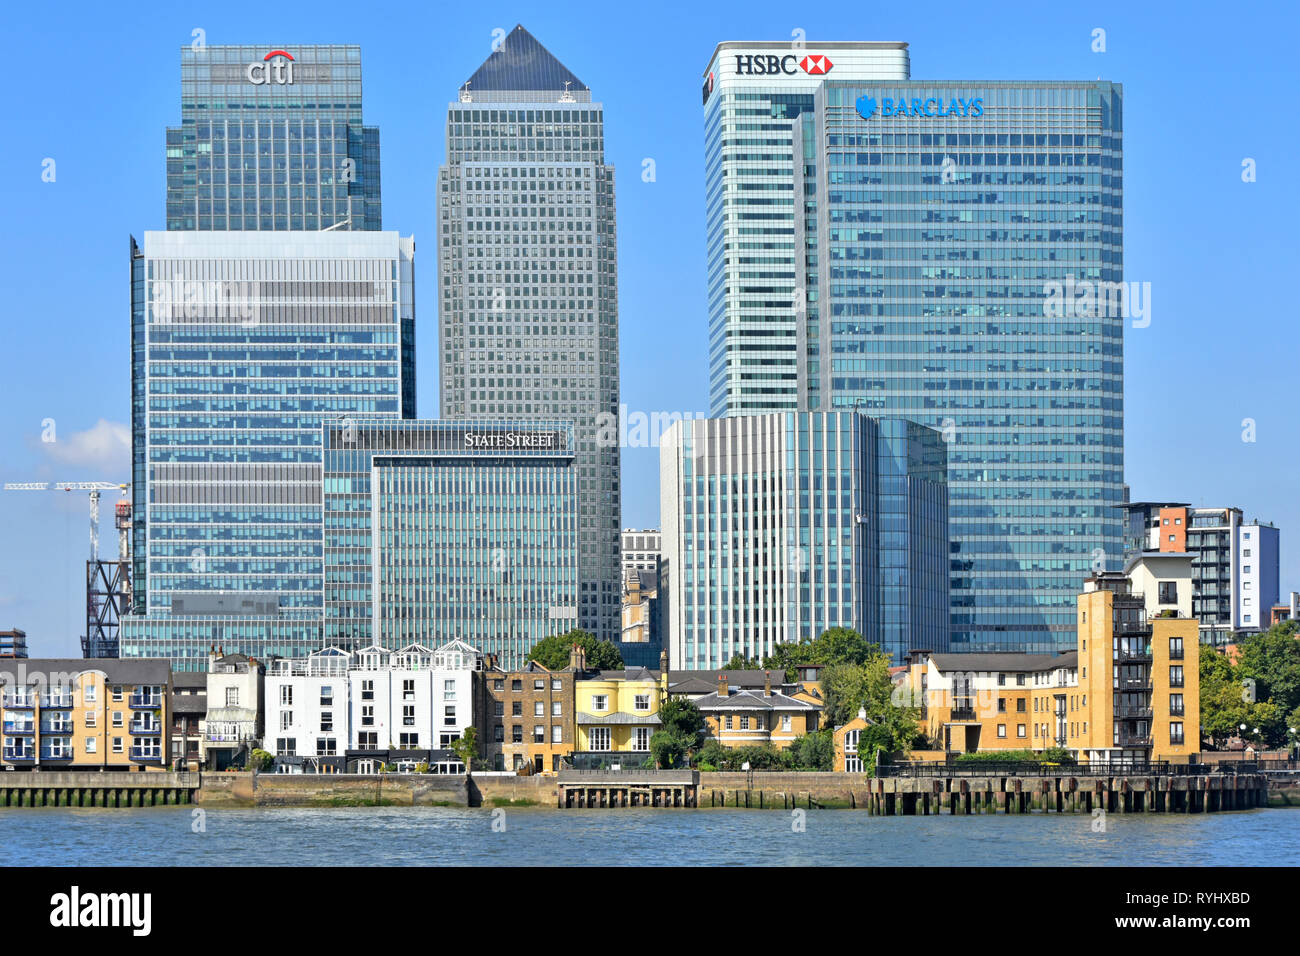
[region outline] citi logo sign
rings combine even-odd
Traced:
[[[781,55],[757,55],[736,55],[736,72],[740,75],[794,75],[801,71],[809,75],[825,75],[833,69],[833,63],[827,56],[811,54],[800,58],[793,54]]]
[[[275,84],[280,85],[289,85],[294,83],[294,58],[284,50],[274,50],[267,54],[261,63],[252,63],[247,66],[246,75],[249,82],[255,85]]]
[[[983,113],[982,98],[965,99],[961,98],[952,99],[947,105],[942,99],[933,97],[925,99],[917,98],[910,99],[882,97],[879,102],[872,96],[862,96],[856,100],[856,110],[863,119],[871,119],[878,112],[880,116],[942,117],[947,116],[978,117]]]

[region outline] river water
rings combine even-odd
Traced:
[[[0,853],[5,865],[248,865],[759,865],[1135,865],[1200,866],[1300,865],[1300,808],[1197,815],[1115,815],[1098,821],[1087,815],[873,817],[859,810],[654,810],[457,809],[453,808],[207,809],[184,806],[134,809],[0,809]]]

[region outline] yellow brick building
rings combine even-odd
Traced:
[[[786,693],[781,685],[773,685],[770,672],[766,673],[763,688],[731,688],[726,672],[720,672],[716,691],[698,698],[695,702],[705,719],[710,736],[726,747],[735,747],[770,744],[783,749],[788,747],[799,737],[817,729],[821,711],[820,698],[803,687]]]
[[[17,769],[55,769],[168,770],[171,685],[170,664],[164,660],[13,659],[0,661],[0,733],[3,742],[0,765]]]
[[[834,758],[832,770],[836,772],[862,773],[867,771],[874,766],[875,755],[869,752],[861,743],[861,735],[870,725],[863,711],[847,723],[833,730]]]
[[[1182,587],[1181,569],[1140,558],[1124,573],[1105,572],[1089,577],[1077,599],[1077,648],[1056,654],[936,654],[914,650],[897,702],[920,708],[920,726],[933,746],[920,759],[939,759],[951,754],[1065,748],[1079,762],[1192,762],[1199,757],[1199,722],[1198,621],[1179,612],[1167,598]],[[836,730],[836,767],[850,758]],[[1134,591],[1133,581],[1142,581],[1145,592]]]

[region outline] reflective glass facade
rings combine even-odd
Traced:
[[[763,658],[779,643],[812,639],[831,626],[853,627],[902,660],[910,648],[948,648],[947,502],[945,446],[937,432],[903,420],[877,420],[855,412],[787,413],[679,422],[661,439],[661,513],[664,557],[660,592],[673,667],[717,669],[737,653]]]
[[[166,130],[166,232],[146,232],[143,245],[131,244],[133,505],[132,556],[133,608],[121,625],[122,656],[168,657],[178,669],[204,669],[210,644],[258,656],[301,656],[320,646],[324,600],[321,483],[321,425],[340,416],[415,417],[413,241],[381,230],[379,130],[363,125],[360,48],[340,45],[182,47],[181,125]]]
[[[462,639],[497,657],[506,668],[521,666],[528,651],[541,639],[576,625],[578,600],[577,483],[572,425],[566,422],[373,421],[345,418],[324,428],[325,641],[333,646],[360,648],[375,643],[394,650],[412,643]]]
[[[796,297],[804,282],[796,232],[801,215],[793,182],[792,121],[812,109],[817,86],[831,78],[907,80],[910,66],[907,44],[892,42],[838,42],[814,44],[724,42],[717,47],[704,74],[703,111],[705,138],[706,216],[709,343],[709,402],[712,416],[799,409]]]
[[[202,669],[211,643],[258,656],[304,654],[320,646],[323,557],[321,496],[322,424],[343,415],[398,418],[413,413],[413,241],[391,232],[363,233],[338,231],[283,234],[256,232],[148,232],[142,248],[132,245],[134,523],[133,528],[133,615],[122,618],[122,655],[171,658],[178,668]]]
[[[617,284],[614,170],[604,159],[603,105],[592,101],[590,91],[522,27],[516,27],[473,75],[447,110],[447,162],[439,169],[438,220],[440,407],[444,418],[480,420],[562,420],[574,423],[579,481],[580,626],[605,639],[617,640],[620,633],[620,448],[596,441],[603,414],[617,420],[619,402]]]
[[[182,47],[181,125],[166,130],[167,230],[313,230],[329,228],[376,230],[381,228],[379,129],[362,125],[361,49],[356,46],[245,46]]]
[[[793,180],[802,203],[799,257],[805,264],[806,307],[798,327],[800,391],[810,410],[860,409],[874,415],[907,418],[940,430],[946,439],[950,498],[952,631],[953,649],[1046,652],[1075,644],[1075,596],[1082,579],[1096,567],[1119,568],[1123,533],[1123,316],[1116,304],[1053,311],[1051,283],[1119,283],[1122,279],[1122,98],[1120,86],[1106,82],[853,83],[829,78],[818,89],[813,107],[792,125],[799,166]]]

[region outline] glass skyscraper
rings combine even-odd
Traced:
[[[325,425],[324,439],[325,644],[355,649],[377,643],[391,650],[422,641],[463,639],[508,667],[522,666],[527,652],[541,639],[576,625],[578,601],[577,486],[572,425],[566,422],[480,422],[372,420],[345,418]]]
[[[323,609],[322,425],[340,416],[413,417],[415,412],[413,240],[380,229],[378,134],[361,123],[360,53],[357,47],[229,47],[182,50],[182,125],[167,132],[167,232],[146,232],[143,244],[131,243],[133,496],[133,607],[121,624],[121,655],[169,657],[179,669],[203,669],[210,644],[254,655],[300,656],[320,647]]]
[[[376,230],[381,229],[379,131],[363,124],[360,47],[339,45],[279,46],[220,45],[182,48],[182,125],[166,129],[167,230],[313,230],[329,228]]]
[[[556,420],[573,422],[579,485],[579,626],[609,641],[620,635],[620,448],[596,439],[604,415],[617,418],[619,404],[616,247],[614,169],[605,161],[602,104],[592,102],[590,90],[521,26],[516,26],[465,84],[447,112],[447,160],[438,173],[439,336],[441,416],[457,420]]]
[[[805,264],[799,332],[799,391],[809,410],[861,409],[869,414],[910,419],[939,429],[947,442],[950,499],[952,632],[953,649],[1046,652],[1075,644],[1075,594],[1090,571],[1118,567],[1122,556],[1123,418],[1122,93],[1110,82],[855,82],[828,77],[817,90],[813,107],[793,122],[794,188],[802,206],[796,258]],[[1079,298],[1062,304],[1063,288]]]
[[[908,421],[875,419],[857,412],[786,412],[674,423],[661,439],[661,508],[663,558],[660,589],[670,660],[676,668],[719,668],[735,654],[762,659],[778,644],[811,640],[832,626],[852,627],[903,662],[909,649],[948,649],[947,499],[945,446],[939,433]]]
[[[706,216],[709,344],[709,401],[712,416],[802,409],[799,399],[796,307],[804,284],[797,233],[802,223],[802,210],[791,176],[794,170],[791,122],[812,108],[816,88],[830,76],[866,80],[907,80],[910,70],[906,42],[839,42],[812,44],[722,42],[716,48],[704,75],[703,112],[705,130]]]
[[[121,619],[122,656],[169,656],[179,668],[205,666],[209,644],[260,656],[305,654],[320,647],[322,588],[321,434],[323,422],[345,415],[399,418],[413,410],[414,388],[408,376],[406,327],[413,322],[413,241],[392,232],[338,233],[146,232],[143,247],[133,247],[133,444],[134,466],[133,615]]]

